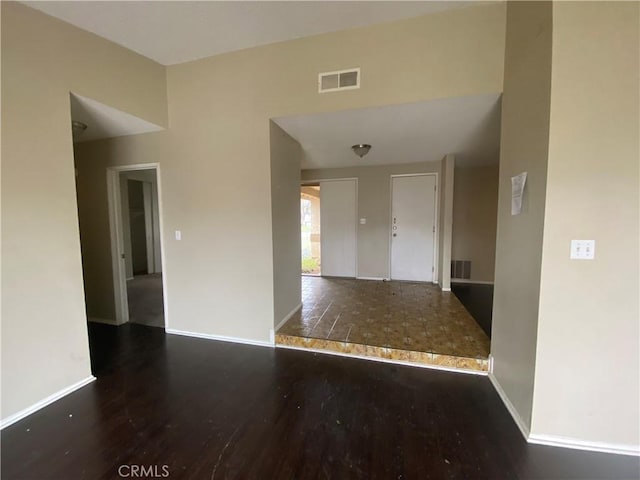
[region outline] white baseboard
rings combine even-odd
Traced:
[[[199,333],[167,328],[164,331],[169,334],[185,336],[204,339],[221,341],[235,343],[245,344],[259,346],[273,347],[275,345],[271,342],[243,338],[208,334]]]
[[[387,281],[390,279],[383,277],[373,277],[359,276],[355,279],[362,280],[381,281]]]
[[[563,437],[553,435],[529,434],[528,443],[550,446],[598,452],[636,456],[640,456],[640,446],[628,445],[613,444],[602,442],[595,442],[585,441],[573,438]]]
[[[451,283],[468,284],[473,284],[490,285],[494,285],[494,281],[483,281],[477,280],[463,279],[451,278]]]
[[[290,312],[274,327],[274,331],[276,332],[292,317],[303,307],[302,303],[300,303]]]
[[[88,319],[87,319],[89,322],[105,324],[110,325],[117,326],[119,325],[115,319],[108,319],[93,317],[88,317]]]
[[[451,288],[442,288],[441,286],[441,291],[446,292],[451,292]]]
[[[635,456],[640,456],[640,447],[637,445],[625,445],[600,442],[585,441],[577,439],[552,435],[536,434],[531,433],[502,388],[498,381],[492,372],[493,362],[493,358],[490,356],[490,369],[489,378],[495,389],[527,442],[533,444],[567,448],[581,450]]]
[[[54,402],[75,391],[96,380],[95,376],[90,376],[61,390],[18,412],[4,419],[0,423],[0,429],[3,429],[19,421]]]
[[[530,435],[529,428],[525,424],[521,417],[509,399],[499,383],[497,379],[491,371],[488,376],[491,382],[499,396],[514,420],[525,440],[528,441]]]
[[[323,354],[363,360],[367,360],[376,362],[430,369],[434,370],[438,370],[456,373],[460,373],[473,375],[486,376],[488,372],[468,369],[458,369],[435,365],[409,362],[399,360],[353,354],[329,350],[292,346],[290,345],[276,344],[276,348],[295,350]]]

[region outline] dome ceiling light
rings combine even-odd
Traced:
[[[359,156],[361,158],[365,156],[370,150],[371,149],[371,145],[367,144],[356,144],[351,147],[351,148],[355,154]]]

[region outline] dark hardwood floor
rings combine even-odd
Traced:
[[[490,339],[491,337],[492,316],[493,298],[493,285],[475,284],[451,283],[451,289],[452,291],[484,331]]]
[[[143,466],[148,478],[193,479],[562,479],[638,479],[638,458],[527,445],[487,378],[296,351],[258,347],[167,335],[160,329],[135,325],[116,327],[90,324],[93,369],[99,380],[2,431],[2,479],[109,479],[132,478],[135,466]]]

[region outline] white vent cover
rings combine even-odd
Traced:
[[[318,89],[319,93],[356,89],[360,88],[360,68],[352,68],[352,69],[337,71],[320,73],[318,79]]]

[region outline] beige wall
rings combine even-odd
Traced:
[[[165,231],[167,318],[170,328],[267,342],[274,323],[269,119],[280,116],[496,92],[502,89],[505,6],[491,5],[459,9],[424,17],[255,48],[175,66],[166,69],[124,49],[18,4],[2,2],[2,158],[2,236],[3,260],[3,365],[19,365],[3,370],[3,418],[88,375],[89,369],[70,129],[69,90],[163,126],[167,124],[167,95],[171,128],[165,132],[86,143],[77,148],[80,175],[93,182],[82,188],[95,189],[94,202],[85,207],[97,215],[90,226],[96,251],[108,251],[105,166],[157,162],[161,164]],[[363,83],[360,90],[319,95],[316,86],[317,73],[356,65],[362,67]],[[89,268],[104,288],[96,316],[113,316],[110,256],[96,255]],[[183,241],[175,241],[173,230],[182,229]],[[38,290],[38,302],[23,302]],[[39,132],[38,142],[33,141],[34,130]]]
[[[2,1],[2,414],[4,418],[89,375],[89,369],[70,130],[69,91],[78,93],[160,125],[171,125],[166,132],[87,143],[78,148],[80,175],[96,193],[87,208],[97,216],[90,227],[96,249],[108,242],[105,166],[160,161],[162,175],[168,308],[166,314],[172,327],[195,332],[267,341],[275,317],[274,290],[272,191],[269,118],[502,91],[504,83],[493,333],[494,374],[519,414],[534,433],[633,445],[638,444],[638,248],[638,96],[638,3],[557,3],[553,8],[555,28],[551,76],[551,4],[510,2],[505,56],[505,4],[492,4],[451,10],[434,15],[265,46],[164,68],[125,49],[18,4]],[[321,95],[316,92],[317,72],[352,67],[362,68],[363,82],[360,90]],[[529,171],[523,214],[509,215],[510,177],[523,171]],[[597,239],[595,262],[569,262],[568,241],[575,237]],[[89,266],[105,285],[104,314],[112,307],[110,257],[97,254]],[[361,275],[376,277],[388,274],[388,260],[370,260]],[[371,242],[358,251],[368,259],[383,246],[381,233],[370,231]],[[631,265],[633,273],[620,280],[623,265]],[[388,200],[370,203],[388,212]],[[173,239],[175,229],[183,230],[183,241]],[[384,226],[384,243],[388,245],[388,222]],[[372,209],[359,216],[376,217]]]
[[[1,1],[2,27],[2,273],[2,417],[6,418],[54,393],[89,376],[90,370],[74,178],[69,91],[92,98],[160,125],[167,125],[165,68],[132,52],[17,3]]]
[[[465,255],[456,259],[473,260],[472,279],[482,281],[493,281],[495,250],[498,167],[473,167],[471,168],[455,168],[455,181],[453,189],[453,211],[452,252]],[[358,225],[358,259],[359,277],[388,278],[389,258],[389,222],[390,194],[389,177],[393,174],[440,172],[441,162],[416,164],[376,167],[303,170],[302,180],[312,180],[338,178],[359,178],[358,197],[359,218],[367,218],[367,225]],[[443,193],[445,189],[441,185],[439,194],[440,208],[440,232],[443,232]]]
[[[508,6],[503,112],[492,351],[495,376],[533,439],[637,453],[640,449],[639,280],[638,272],[640,120],[639,75],[640,15],[638,3],[601,2],[513,3]],[[528,171],[522,215],[511,216],[509,177],[522,171]],[[595,260],[569,260],[571,239],[595,239]]]
[[[301,304],[301,264],[300,260],[301,244],[300,209],[300,165],[302,153],[301,145],[274,123],[270,122],[271,195],[273,250],[273,278],[274,326],[276,326]]]
[[[122,228],[123,246],[125,258],[125,277],[128,279],[134,277],[132,256],[131,229],[131,221],[129,201],[129,197],[128,178],[119,175],[120,199],[120,210],[122,222]],[[82,210],[81,204],[82,198],[78,195],[78,203],[81,243],[81,248],[83,252],[83,265],[87,266],[84,271],[91,270],[91,263],[89,262],[90,250],[86,248],[83,240],[85,219],[80,213]],[[93,290],[91,284],[87,282],[87,277],[85,274],[85,292],[87,313],[91,310],[92,302],[90,298],[89,292]],[[91,315],[88,316],[91,320]]]
[[[101,140],[74,144],[74,154],[77,171],[76,181],[78,214],[80,227],[86,310],[89,319],[116,323],[116,316],[114,297],[107,195],[106,170],[112,149],[104,147],[111,141]],[[130,246],[127,248],[128,228],[127,187],[126,178],[152,182],[154,195],[158,193],[157,178],[154,170],[140,170],[142,171],[122,172],[121,177],[121,191],[123,207],[123,232],[125,243],[125,254],[130,254]],[[142,164],[143,159],[152,164],[154,154],[159,154],[154,150],[149,150],[150,156],[139,155]],[[160,230],[158,226],[157,259],[157,264],[161,267],[160,248]],[[131,264],[127,262],[126,266],[127,274],[132,276]],[[159,207],[154,204],[154,218],[160,214],[155,211]],[[140,135],[139,138],[157,134]],[[154,223],[154,239],[156,234],[156,227]]]
[[[106,174],[106,169],[98,160],[91,157],[85,162],[83,154],[93,142],[74,145],[74,153],[77,171],[76,183],[77,189],[77,203],[80,228],[86,308],[87,317],[115,322],[116,316],[115,312],[111,257],[110,252],[110,238],[108,216]]]
[[[548,177],[544,236],[532,433],[629,446],[637,452],[640,444],[639,291],[639,222],[640,106],[639,89],[640,4],[611,2],[573,3],[557,2],[553,8],[553,39]],[[570,239],[596,239],[595,259],[591,261],[569,260]]]
[[[93,143],[86,147],[102,168],[107,165],[160,162],[165,232],[167,318],[170,328],[267,342],[275,321],[271,190],[270,119],[282,116],[416,101],[451,96],[501,92],[505,11],[504,5],[483,5],[382,25],[312,37],[255,48],[169,67],[167,73],[170,129],[165,132]],[[322,95],[317,93],[317,72],[359,65],[363,73],[362,89]],[[381,261],[362,274],[386,276],[389,262]],[[176,242],[172,231],[181,229],[184,240]],[[101,172],[95,179],[103,182]],[[384,244],[388,242],[385,225]]]
[[[450,266],[451,260],[453,213],[453,201],[455,177],[455,156],[451,154],[447,154],[441,161],[439,187],[439,209],[438,254],[438,263],[437,276],[439,286],[445,291],[450,291],[450,285],[451,271]]]
[[[471,260],[471,281],[493,282],[495,262],[498,189],[498,166],[484,166],[482,167],[455,167],[455,176],[453,210],[452,253],[452,260]]]
[[[552,15],[550,2],[510,2],[507,9],[507,23],[501,141],[494,297],[491,352],[494,358],[494,375],[522,419],[526,428],[530,429],[534,381],[542,241],[546,191],[551,69],[551,41]],[[511,177],[524,171],[528,172],[522,214],[511,216]]]
[[[359,277],[372,278],[389,278],[389,256],[390,250],[389,237],[391,200],[390,193],[390,176],[396,174],[424,173],[439,172],[440,162],[423,162],[419,163],[369,167],[334,168],[330,169],[311,169],[302,171],[302,180],[319,180],[341,178],[358,178],[358,218],[366,218],[366,225],[358,224],[357,235],[357,273]]]
[[[151,133],[134,136],[78,143],[74,145],[75,164],[78,170],[77,180],[78,212],[81,233],[83,273],[86,291],[87,313],[89,317],[115,322],[116,316],[114,298],[107,190],[107,167],[125,164],[127,159],[129,164],[153,163],[162,157],[165,137],[164,133]],[[172,237],[172,231],[165,236],[160,231],[163,242]],[[163,203],[164,211],[169,207]],[[136,175],[132,171],[126,175]]]

